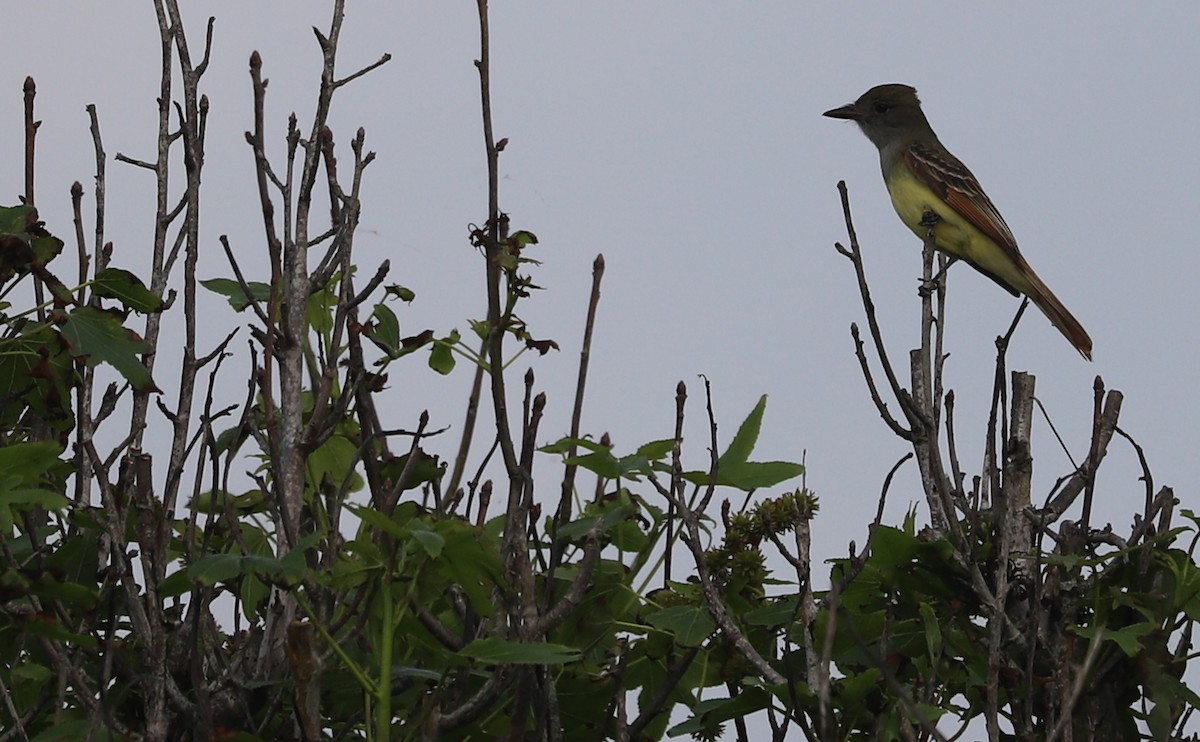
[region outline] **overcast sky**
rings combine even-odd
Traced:
[[[1031,264],[1095,340],[1094,364],[1083,361],[1038,312],[1029,312],[1010,351],[1010,367],[1037,375],[1037,392],[1077,458],[1087,453],[1094,374],[1126,394],[1120,425],[1144,446],[1157,483],[1174,485],[1184,507],[1197,508],[1200,314],[1199,97],[1194,94],[1200,4],[1055,3],[1024,7],[957,3],[512,2],[493,3],[493,88],[496,134],[511,141],[502,158],[501,204],[515,225],[538,234],[536,282],[547,288],[522,306],[534,335],[558,339],[563,351],[534,365],[551,402],[542,431],[547,442],[566,432],[592,260],[601,251],[607,259],[584,430],[611,433],[620,452],[671,434],[675,383],[684,379],[692,392],[689,466],[705,467],[701,373],[711,379],[723,443],[762,393],[770,396],[758,458],[799,460],[807,452],[808,484],[821,497],[814,558],[841,556],[849,539],[863,543],[885,472],[908,448],[878,420],[857,368],[847,327],[862,316],[850,265],[832,247],[846,237],[835,184],[847,180],[876,304],[898,362],[917,341],[919,241],[900,224],[887,200],[874,149],[853,125],[819,115],[882,82],[912,83],[943,142],[973,169],[1011,227]],[[394,61],[338,93],[332,119],[340,154],[359,125],[379,158],[368,172],[357,262],[365,270],[391,259],[392,279],[417,291],[417,301],[400,313],[406,334],[430,327],[440,334],[484,313],[482,261],[467,243],[467,224],[486,218],[485,165],[478,109],[478,33],[474,2],[350,2],[339,62],[345,74],[390,52]],[[151,3],[43,2],[13,10],[0,78],[3,204],[21,192],[21,84],[28,74],[38,83],[39,150],[38,205],[52,232],[71,232],[68,190],[74,180],[92,187],[93,162],[85,104],[97,104],[107,151],[152,160],[159,45]],[[328,27],[328,2],[224,2],[186,3],[194,55],[200,52],[206,15],[216,15],[212,68],[201,87],[211,100],[205,173],[202,277],[229,276],[216,237],[224,233],[251,267],[264,255],[249,149],[241,134],[252,123],[247,58],[257,48],[270,80],[268,122],[280,153],[288,112],[310,121],[320,57],[310,27]],[[972,469],[980,462],[997,334],[1006,329],[1018,302],[961,265],[951,271],[947,376],[957,395],[961,456]],[[108,226],[118,265],[143,273],[149,254],[153,186],[149,173],[109,161]],[[459,426],[470,373],[464,366],[444,380],[411,362],[392,370],[394,425],[410,424],[427,407],[436,426]],[[1099,479],[1096,511],[1123,533],[1143,497],[1134,455],[1116,441]],[[1034,432],[1035,500],[1071,468],[1040,418]],[[895,523],[921,495],[915,467],[908,467],[892,490],[888,519]],[[213,298],[210,343],[245,318]],[[226,401],[241,400],[245,383],[230,376]]]

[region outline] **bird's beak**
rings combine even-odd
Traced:
[[[824,111],[823,116],[832,118],[859,121],[862,119],[862,115],[856,108],[854,104],[848,104],[825,112]]]

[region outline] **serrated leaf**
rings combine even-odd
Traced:
[[[762,395],[752,411],[742,423],[726,451],[721,455],[719,463],[728,465],[737,462],[747,462],[759,437],[767,399],[767,395]]]
[[[666,608],[649,615],[646,619],[652,626],[673,635],[676,642],[684,646],[699,646],[716,629],[716,624],[705,607],[681,605]]]
[[[745,624],[755,626],[764,626],[772,628],[779,627],[797,619],[800,614],[797,610],[798,596],[778,598],[763,606],[746,612],[743,617]]]
[[[61,327],[62,336],[69,342],[72,356],[85,357],[89,366],[94,366],[101,362],[107,363],[113,367],[138,391],[157,391],[150,374],[140,359],[140,355],[150,350],[149,345],[130,330],[123,326],[118,316],[87,306],[73,309]]]
[[[774,486],[802,474],[805,470],[802,465],[791,462],[776,461],[766,462],[750,462],[749,458],[758,439],[764,414],[767,396],[763,395],[739,428],[729,446],[718,460],[716,485],[729,486],[745,491]],[[683,474],[684,479],[699,486],[707,485],[711,475],[706,471],[690,471]]]
[[[349,475],[349,491],[359,491],[363,485],[362,477],[353,469],[358,460],[358,447],[344,435],[335,434],[308,455],[305,461],[309,484],[318,491],[327,476],[334,487],[341,487]]]
[[[116,268],[107,268],[99,273],[92,282],[92,290],[97,297],[117,299],[125,307],[144,314],[160,311],[165,303],[152,292],[131,272]]]
[[[670,455],[674,449],[675,439],[663,439],[644,444],[637,449],[637,454],[651,460],[657,460],[662,459]]]

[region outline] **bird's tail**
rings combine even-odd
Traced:
[[[1091,362],[1092,340],[1082,325],[1066,308],[1042,281],[1030,269],[1025,277],[1029,280],[1032,289],[1028,294],[1033,303],[1047,316],[1050,321],[1078,351],[1087,360]]]

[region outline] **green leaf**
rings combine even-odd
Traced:
[[[209,554],[199,560],[187,570],[188,577],[206,586],[211,586],[232,581],[243,573],[242,556],[235,554]]]
[[[728,448],[718,459],[716,485],[729,486],[746,491],[774,486],[802,474],[805,470],[802,465],[791,462],[776,461],[768,462],[752,462],[748,460],[758,439],[767,398],[764,394],[739,428]],[[710,478],[708,471],[693,471],[682,474],[686,480],[699,486],[707,485]]]
[[[695,705],[692,710],[694,715],[689,719],[668,730],[668,736],[675,737],[711,729],[716,725],[738,718],[744,718],[764,709],[770,701],[770,696],[765,689],[750,687],[733,697],[707,699]]]
[[[26,235],[31,224],[36,221],[37,217],[36,211],[33,206],[23,204],[13,207],[0,207],[0,234]]]
[[[374,342],[386,353],[390,356],[397,354],[401,349],[400,323],[394,312],[383,303],[378,303],[374,308],[372,314],[375,323],[367,325],[367,336]]]
[[[386,515],[373,508],[360,506],[348,502],[345,507],[356,515],[364,524],[378,529],[398,539],[405,537],[406,533],[405,527],[394,521]]]
[[[452,348],[454,343],[458,341],[457,333],[452,333],[452,335],[434,342],[431,349],[429,361],[429,367],[440,374],[447,375],[454,369],[456,362]]]
[[[772,628],[783,626],[798,618],[800,614],[796,609],[800,597],[790,596],[776,599],[761,607],[749,611],[744,614],[743,619],[747,625],[754,625]]]
[[[461,650],[460,654],[485,664],[504,665],[557,665],[578,661],[582,654],[576,649],[563,645],[547,643],[526,643],[493,637],[473,641]]]
[[[158,585],[158,594],[163,598],[173,598],[190,592],[192,587],[193,582],[187,569],[180,569],[166,576]]]
[[[681,605],[666,608],[646,616],[646,621],[659,630],[672,634],[677,642],[684,646],[698,646],[708,638],[717,626],[706,608],[698,606]]]
[[[386,294],[396,297],[405,302],[412,302],[415,298],[415,293],[411,290],[397,284],[392,284],[385,287]]]
[[[941,626],[931,606],[927,602],[922,602],[919,607],[924,627],[927,648],[931,659],[936,663],[942,652],[942,639]]]
[[[201,285],[213,292],[227,297],[230,304],[236,311],[241,312],[251,304],[251,297],[261,302],[268,302],[270,295],[270,284],[261,282],[247,282],[248,294],[237,280],[225,278],[217,278],[199,281]]]
[[[636,454],[650,460],[660,460],[665,458],[670,455],[673,451],[675,443],[675,438],[654,441],[644,444],[638,448]]]
[[[445,539],[439,534],[433,531],[418,529],[410,529],[409,534],[425,551],[430,557],[435,558],[440,556],[445,545]]]
[[[309,485],[315,490],[319,490],[327,476],[333,486],[340,488],[349,474],[349,491],[359,491],[363,485],[362,477],[353,470],[358,458],[358,447],[344,435],[334,434],[305,459]]]
[[[380,472],[389,487],[401,483],[401,492],[417,488],[429,482],[439,480],[446,470],[446,464],[440,461],[439,456],[427,454],[422,448],[416,448],[417,458],[403,482],[400,481],[412,453],[407,453],[397,457],[392,457],[385,461],[380,468]]]
[[[43,441],[21,443],[0,447],[0,470],[6,477],[17,477],[20,483],[28,484],[39,482],[46,473],[56,470],[68,465],[57,457],[65,450],[57,442]]]
[[[337,294],[327,287],[310,295],[306,304],[306,319],[310,328],[321,333],[327,333],[332,329],[334,321],[332,309],[337,304]]]
[[[61,253],[64,246],[63,241],[51,235],[42,235],[33,239],[31,246],[38,261],[43,265],[47,264]]]
[[[144,314],[160,311],[164,304],[163,300],[152,292],[131,272],[116,268],[107,268],[99,273],[92,282],[92,290],[97,297],[117,299],[127,308]]]
[[[524,247],[530,244],[537,244],[538,242],[536,235],[526,230],[520,230],[513,233],[509,238],[510,242],[520,247]]]
[[[86,306],[73,309],[60,329],[69,344],[72,355],[86,358],[88,366],[94,366],[103,361],[114,367],[138,391],[159,391],[154,384],[150,374],[140,359],[140,355],[150,350],[149,345],[129,329],[123,327],[120,316]]]
[[[636,514],[636,508],[630,505],[620,505],[604,511],[590,505],[581,518],[558,527],[557,538],[569,542],[580,540],[596,525],[597,521],[603,521],[602,532],[607,533],[614,527]]]
[[[1081,626],[1074,629],[1075,634],[1090,640],[1099,635],[1102,640],[1110,640],[1117,644],[1127,656],[1134,657],[1145,648],[1140,639],[1155,632],[1160,628],[1156,623],[1142,622],[1133,624],[1117,629],[1101,626]]]
[[[720,458],[719,465],[730,465],[747,462],[759,437],[767,399],[767,395],[763,395],[739,428],[729,446]]]

